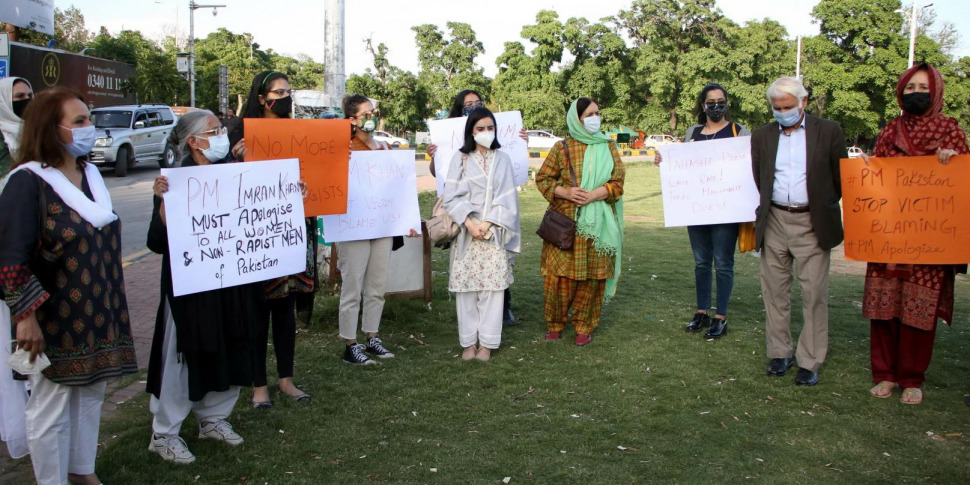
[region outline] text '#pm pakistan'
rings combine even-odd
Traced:
[[[201,261],[221,258],[235,250],[237,273],[241,275],[275,267],[279,259],[257,254],[269,249],[306,244],[305,225],[294,225],[292,221],[280,218],[293,212],[294,208],[289,196],[302,197],[299,184],[288,180],[281,175],[277,184],[245,186],[244,173],[237,176],[239,182],[235,207],[229,212],[208,213],[198,217],[191,216],[193,234],[200,250]],[[219,201],[219,180],[211,184],[190,177],[187,181],[190,202],[198,198]],[[235,220],[235,226],[229,228],[226,222]],[[224,242],[233,244],[228,250],[223,246]],[[242,229],[238,234],[235,229]]]

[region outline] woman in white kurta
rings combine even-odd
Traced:
[[[451,160],[444,190],[444,207],[451,217],[461,224],[461,231],[451,247],[449,291],[456,293],[459,341],[463,349],[462,360],[489,360],[491,351],[498,348],[501,342],[503,300],[504,291],[513,280],[511,257],[520,252],[521,240],[517,194],[511,161],[507,154],[497,150],[501,147],[496,139],[496,122],[491,112],[484,108],[477,108],[469,114],[464,131],[464,144]]]

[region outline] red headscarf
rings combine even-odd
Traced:
[[[969,153],[965,134],[954,119],[942,115],[944,88],[944,81],[938,70],[924,62],[913,66],[903,73],[896,87],[897,101],[901,107],[903,92],[907,84],[917,71],[924,70],[928,74],[931,105],[924,114],[916,115],[905,112],[887,125],[880,134],[873,152],[873,156],[880,157],[932,155],[940,148],[952,149],[961,154]]]

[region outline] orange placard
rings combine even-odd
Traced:
[[[308,195],[303,203],[306,217],[322,215],[343,214],[347,212],[348,174],[350,152],[350,125],[348,120],[321,119],[317,120],[293,119],[262,119],[248,118],[244,124],[244,135],[246,147],[246,162],[295,158],[300,160],[301,179],[308,185]]]
[[[970,262],[970,154],[951,158],[949,165],[942,165],[936,156],[879,158],[871,158],[868,166],[862,158],[841,159],[842,202],[845,231],[844,245],[846,258],[852,260],[887,263],[932,264],[960,264]]]

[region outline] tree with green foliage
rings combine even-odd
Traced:
[[[476,37],[475,32],[468,23],[448,22],[447,26],[449,33],[448,37],[434,24],[425,24],[412,27],[418,48],[418,57],[421,70],[417,77],[431,95],[431,106],[435,111],[448,108],[457,92],[467,89],[477,90],[484,96],[488,97],[490,84],[483,71],[475,62],[475,58],[484,52],[484,46]]]
[[[425,85],[414,74],[391,65],[387,58],[388,50],[385,44],[381,43],[374,47],[370,39],[365,39],[367,49],[373,60],[373,68],[367,68],[364,75],[351,74],[346,83],[346,92],[360,94],[377,100],[380,113],[380,128],[389,131],[400,134],[427,129],[425,121],[433,115],[431,104],[431,96]]]
[[[128,79],[123,88],[126,93],[134,93],[139,103],[155,103],[174,104],[180,94],[188,92],[188,84],[176,70],[175,59],[150,40],[146,39],[139,31],[124,30],[113,36],[105,28],[91,41],[90,47],[99,57],[135,65],[135,76]]]

